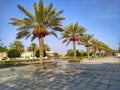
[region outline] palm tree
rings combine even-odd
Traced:
[[[24,52],[24,47],[23,43],[19,40],[15,40],[12,44],[11,42],[9,46],[11,50],[12,49],[16,49],[20,51],[20,53]]]
[[[28,17],[26,18],[21,18],[23,19],[16,18],[12,18],[10,19],[14,22],[9,23],[16,26],[18,26],[17,31],[18,29],[18,33],[16,38],[19,38],[20,39],[24,37],[28,38],[29,37],[32,35],[33,35],[31,41],[32,41],[36,38],[38,38],[39,42],[40,58],[40,60],[43,60],[43,49],[44,41],[44,37],[51,34],[55,36],[56,38],[57,36],[57,35],[54,31],[54,30],[57,31],[62,31],[64,30],[60,27],[61,25],[61,21],[65,19],[65,18],[59,16],[62,12],[63,14],[63,10],[57,11],[56,8],[53,8],[53,4],[51,3],[47,6],[44,5],[43,0],[40,0],[38,4],[36,3],[33,4],[34,11],[35,13],[34,15],[31,13],[26,9],[22,6],[21,5],[17,5],[20,10]],[[48,30],[49,28],[49,32]]]
[[[86,34],[81,37],[81,42],[85,45],[87,52],[87,56],[89,60],[89,58],[90,48],[89,48],[91,45],[91,41],[93,37],[94,36],[90,34]]]
[[[27,51],[32,51],[33,55],[32,54],[34,60],[34,53],[37,47],[37,44],[35,43],[31,43],[31,44],[27,49]]]
[[[80,36],[84,34],[83,33],[87,30],[83,27],[78,25],[80,24],[77,23],[73,24],[73,23],[65,27],[63,32],[62,33],[62,39],[65,39],[61,42],[63,43],[67,42],[66,46],[68,46],[68,44],[72,41],[73,42],[74,56],[74,60],[76,60],[76,42],[80,40]]]
[[[95,39],[92,39],[91,42],[92,47],[93,51],[94,57],[96,57],[96,52],[98,49],[99,44],[99,40]]]

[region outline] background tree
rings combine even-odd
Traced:
[[[77,23],[73,24],[73,23],[65,27],[63,32],[62,33],[62,39],[65,39],[61,42],[63,43],[67,42],[66,47],[72,40],[73,45],[74,55],[74,60],[76,60],[76,42],[80,40],[80,35],[81,37],[86,30],[84,27],[78,25],[80,24]]]
[[[36,51],[37,48],[37,44],[35,43],[31,43],[31,45],[27,48],[27,52],[28,51],[32,52],[32,56],[34,60],[35,49]]]
[[[85,46],[87,51],[87,56],[89,60],[90,49],[91,43],[91,41],[93,37],[93,35],[87,34],[86,34],[81,37],[82,41],[82,42]]]
[[[94,56],[95,58],[96,56],[96,52],[98,49],[99,44],[99,40],[95,39],[92,39],[91,42],[93,52]]]
[[[44,44],[44,50],[46,51],[50,51],[50,46],[49,48],[48,44]]]
[[[9,50],[8,51],[8,57],[10,58],[14,58],[14,59],[21,56],[20,51],[16,49],[11,49]]]
[[[53,56],[56,58],[60,58],[60,56],[56,51]]]
[[[36,49],[35,54],[36,57],[39,57],[40,54],[39,53],[40,50],[38,49]],[[44,57],[47,55],[44,49],[43,54],[44,52]]]
[[[51,34],[55,36],[56,38],[57,36],[57,34],[53,31],[63,31],[61,27],[61,21],[65,19],[65,18],[59,16],[62,12],[63,14],[63,10],[57,11],[57,9],[55,8],[53,8],[53,4],[51,3],[47,6],[44,5],[43,0],[40,0],[39,3],[34,3],[33,5],[34,11],[35,13],[33,14],[31,13],[26,9],[22,6],[21,5],[17,5],[18,7],[27,17],[21,19],[17,18],[12,18],[10,19],[14,22],[9,23],[16,26],[18,26],[17,31],[18,29],[18,33],[16,38],[20,39],[24,37],[28,38],[29,37],[32,35],[33,35],[31,40],[33,41],[36,38],[38,38],[39,42],[40,58],[40,60],[43,60],[43,51],[44,41],[44,37]],[[48,30],[49,28],[49,32]]]
[[[67,52],[66,56],[74,56],[74,51],[71,49],[70,48]]]
[[[24,47],[23,43],[19,40],[16,40],[12,43],[10,43],[9,48],[12,49],[16,49],[20,51],[20,53],[24,52]]]
[[[7,51],[7,47],[5,46],[1,46],[0,44],[0,52],[6,52]]]

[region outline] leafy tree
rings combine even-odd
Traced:
[[[66,47],[71,41],[73,44],[74,56],[74,60],[76,60],[76,42],[78,41],[79,43],[80,40],[80,36],[82,36],[86,30],[84,27],[78,25],[80,24],[77,23],[73,24],[73,23],[65,27],[63,32],[62,33],[62,39],[65,39],[61,42],[63,43],[67,42]]]
[[[79,57],[81,56],[81,54],[79,50],[76,50],[76,56]]]
[[[8,57],[10,58],[14,58],[22,56],[21,55],[19,50],[15,49],[11,49],[9,50],[8,51]]]
[[[71,48],[69,51],[68,49],[66,56],[74,56],[74,52]]]
[[[39,57],[40,53],[39,55],[39,49],[36,49],[35,54],[36,57]],[[46,53],[44,49],[43,53],[44,51],[44,58],[46,55]]]
[[[7,47],[5,46],[0,46],[0,52],[6,52],[7,51]]]
[[[74,50],[71,49],[67,51],[67,56],[74,56]],[[76,50],[76,56],[79,57],[81,56],[81,54],[79,50]]]
[[[55,52],[54,55],[55,58],[59,58],[61,56],[59,54]]]
[[[55,8],[53,8],[53,4],[51,3],[47,6],[44,5],[43,0],[40,0],[39,3],[34,3],[33,6],[35,14],[30,13],[29,11],[22,6],[21,5],[17,5],[17,7],[28,17],[23,18],[19,19],[21,18],[12,18],[10,19],[14,22],[9,23],[16,26],[18,26],[17,30],[18,30],[17,36],[16,38],[20,39],[24,37],[28,38],[29,37],[32,35],[33,35],[31,41],[33,41],[36,37],[39,41],[39,45],[40,55],[40,60],[43,60],[43,54],[44,46],[43,48],[44,42],[44,37],[46,37],[46,36],[51,34],[55,36],[56,38],[57,36],[57,34],[53,31],[63,31],[63,29],[61,27],[61,21],[65,19],[65,18],[59,16],[62,12],[63,14],[63,10],[57,11],[57,9]],[[49,32],[48,30],[49,28]]]

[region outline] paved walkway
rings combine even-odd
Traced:
[[[37,65],[35,66],[28,66],[13,68],[5,69],[1,69],[0,72],[0,90],[120,90],[120,58],[115,58],[111,57],[111,58],[98,59],[89,61],[88,60],[84,60],[79,63],[68,63],[65,61],[63,61],[59,62],[57,66],[55,65],[51,65],[44,69]]]

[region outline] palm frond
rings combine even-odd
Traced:
[[[35,38],[36,40],[36,36],[32,36],[31,41],[32,42]]]
[[[53,8],[53,4],[51,2],[47,7],[47,12],[48,12]]]
[[[20,32],[19,32],[18,31],[16,38],[16,39],[20,39],[27,36],[27,35],[31,33],[26,30]]]
[[[61,42],[63,43],[67,42],[67,39],[65,39]]]
[[[67,47],[69,45],[70,41],[68,41],[66,45]]]
[[[58,11],[56,15],[58,15],[64,12],[64,10],[59,10],[61,11]]]
[[[39,18],[38,16],[39,23],[44,22],[44,5],[43,0],[40,0],[39,5],[39,13],[38,11]]]
[[[29,33],[26,37],[27,40],[31,35],[31,33]]]
[[[26,15],[27,15],[30,19],[35,20],[35,17],[26,9],[20,5],[17,5],[18,8]]]
[[[58,38],[57,34],[53,31],[50,31],[52,32],[48,32],[53,35],[57,38]]]
[[[53,27],[52,29],[56,31],[60,31],[60,32],[64,31],[64,29],[60,27]]]

